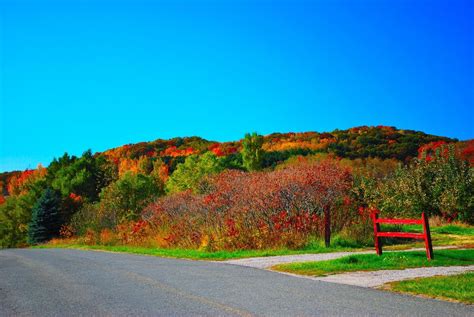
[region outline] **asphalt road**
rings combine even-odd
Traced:
[[[42,316],[111,315],[115,316],[132,315],[176,316],[191,315],[230,315],[305,316],[310,315],[335,316],[419,316],[474,316],[474,307],[465,305],[407,296],[376,290],[310,280],[252,268],[220,263],[171,259],[115,253],[54,249],[11,249],[0,251],[0,316],[21,315]]]

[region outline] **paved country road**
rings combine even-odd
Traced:
[[[350,316],[474,316],[474,307],[470,306],[402,295],[376,290],[309,280],[258,269],[222,263],[169,259],[155,257],[113,253],[60,249],[12,249],[0,251],[0,316],[47,316],[106,315],[120,316],[127,315],[181,316],[186,315],[242,315],[293,316],[297,315]]]

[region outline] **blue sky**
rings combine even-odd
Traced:
[[[196,135],[219,141],[239,139],[247,132],[329,131],[363,125],[388,125],[462,139],[474,138],[474,7],[472,1],[360,0],[294,1],[143,1],[82,0],[54,1],[0,0],[0,171],[33,168],[40,162],[45,165],[66,151],[78,155],[88,148],[98,151],[128,143],[180,136]]]

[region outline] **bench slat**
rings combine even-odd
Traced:
[[[376,223],[389,224],[421,224],[423,223],[422,220],[412,219],[391,219],[379,218],[381,219],[376,219]]]
[[[377,235],[379,237],[397,237],[406,238],[421,239],[425,239],[425,235],[423,234],[418,233],[402,232],[378,232]]]

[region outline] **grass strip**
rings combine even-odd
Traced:
[[[464,250],[435,250],[434,254],[435,259],[431,261],[427,260],[425,251],[395,252],[387,252],[380,256],[373,254],[352,255],[333,260],[313,262],[305,262],[277,265],[271,268],[280,271],[304,275],[317,276],[322,276],[347,272],[385,270],[402,269],[420,267],[451,266],[474,265],[474,249],[468,249]]]
[[[386,289],[392,290],[398,292],[420,295],[439,299],[452,300],[469,304],[474,304],[474,272],[463,273],[463,274],[447,276],[439,276],[402,281],[390,283],[386,285]]]
[[[338,247],[326,248],[324,247],[312,249],[296,250],[283,249],[267,250],[251,250],[221,251],[212,252],[199,250],[185,249],[173,249],[153,248],[130,246],[117,246],[95,245],[63,244],[43,244],[32,248],[62,248],[116,252],[165,257],[176,258],[202,260],[224,260],[244,258],[299,254],[311,254],[337,252],[353,250],[353,249]]]

